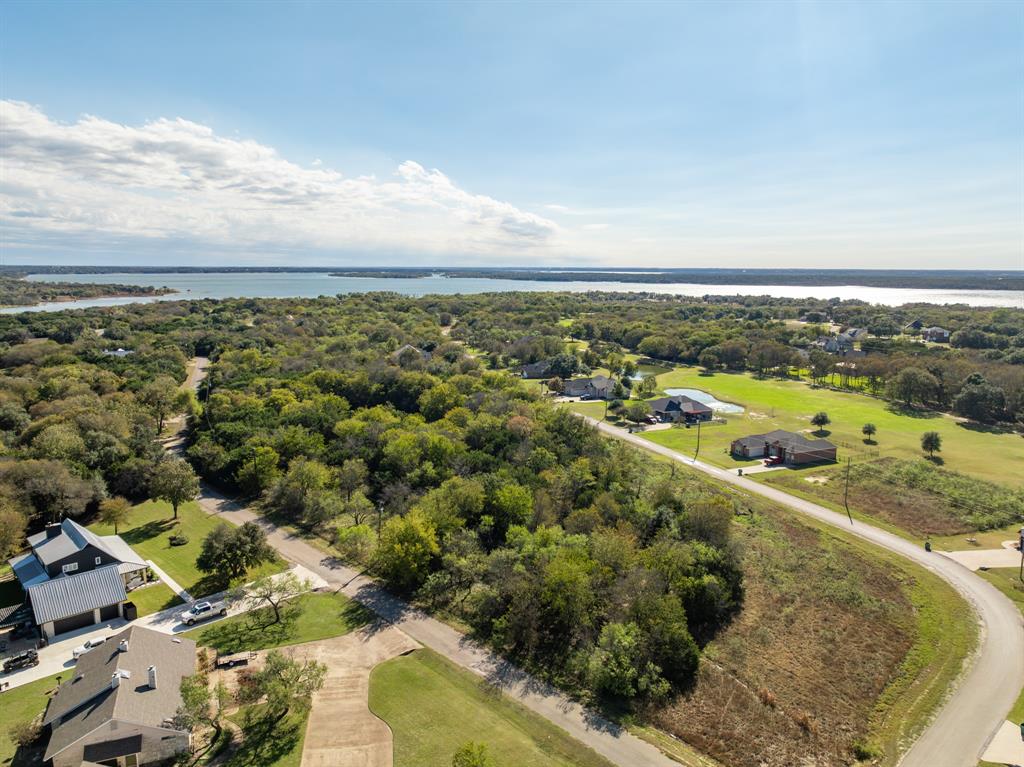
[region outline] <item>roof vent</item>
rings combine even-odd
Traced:
[[[118,645],[118,652],[123,653],[127,653],[129,648],[128,643],[126,639],[122,639]]]
[[[111,677],[110,685],[111,689],[117,689],[119,686],[121,677],[119,673],[115,672]]]
[[[148,668],[148,685],[150,689],[157,689],[157,671],[155,665],[150,665]]]

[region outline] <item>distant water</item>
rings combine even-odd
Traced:
[[[883,305],[896,306],[906,303],[960,304],[1024,308],[1024,293],[1010,291],[879,288],[860,286],[715,285],[684,283],[662,284],[572,281],[553,282],[431,276],[420,278],[331,277],[324,273],[151,273],[31,275],[26,279],[39,282],[54,281],[133,284],[172,288],[177,293],[156,297],[101,298],[0,309],[3,314],[27,311],[49,311],[184,299],[247,297],[277,298],[330,296],[359,292],[388,291],[413,296],[432,294],[471,294],[514,291],[537,292],[570,291],[640,292],[698,297],[706,295],[766,295],[783,298],[856,299]]]
[[[676,396],[680,395],[685,396],[709,406],[715,411],[720,412],[737,414],[746,411],[742,406],[731,403],[720,401],[712,395],[701,390],[686,388],[670,388],[663,391],[669,396]]]

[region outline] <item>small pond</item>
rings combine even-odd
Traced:
[[[745,409],[741,406],[735,404],[720,401],[710,394],[701,390],[685,388],[670,388],[663,391],[669,396],[673,396],[682,395],[707,405],[714,411],[722,413],[743,413]]]

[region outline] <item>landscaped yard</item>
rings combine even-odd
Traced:
[[[391,727],[394,738],[394,767],[450,767],[453,754],[460,745],[470,740],[486,744],[496,767],[611,767],[609,762],[570,737],[563,731],[506,697],[489,689],[479,677],[456,667],[431,650],[419,650],[376,666],[370,677],[369,703],[371,711]]]
[[[214,577],[200,573],[195,564],[204,537],[216,527],[227,523],[204,513],[196,503],[186,503],[179,507],[178,521],[174,522],[171,506],[165,502],[149,501],[134,506],[127,523],[119,526],[119,535],[145,559],[153,561],[195,598],[221,590],[225,586]],[[282,571],[286,565],[279,559],[249,572],[242,580],[247,581],[263,575]],[[92,531],[101,535],[112,535],[114,527],[98,522],[89,526]],[[188,544],[180,546],[171,546],[169,539],[174,532],[188,537]]]
[[[821,410],[827,412],[832,422],[823,436],[838,444],[840,461],[851,455],[856,461],[876,455],[904,458],[921,457],[920,438],[925,431],[938,431],[943,440],[940,456],[946,466],[959,472],[1017,487],[1024,486],[1024,440],[1017,434],[964,424],[953,417],[937,413],[907,413],[890,407],[889,403],[869,396],[812,387],[801,381],[757,378],[749,374],[717,373],[709,376],[692,367],[681,367],[658,376],[658,388],[696,388],[710,393],[721,400],[742,405],[746,408],[745,414],[727,416],[727,424],[702,426],[700,458],[724,467],[754,465],[756,461],[736,462],[729,454],[729,444],[737,437],[781,428],[796,431],[811,431],[810,417]],[[689,455],[694,454],[697,429],[674,428],[670,430],[650,432],[646,438]],[[603,411],[603,403],[573,404],[573,409],[598,418]],[[860,428],[869,421],[877,426],[876,445],[865,444]]]
[[[128,595],[128,599],[136,605],[139,618],[183,603],[176,593],[163,583],[156,583],[134,590]]]
[[[69,678],[67,672],[63,674],[45,678],[0,693],[0,712],[2,712],[2,727],[0,727],[0,765],[25,765],[41,763],[42,752],[32,755],[26,754],[15,762],[13,761],[17,748],[8,735],[10,728],[17,724],[30,721],[45,710],[48,700],[48,693],[57,688],[57,676],[62,676],[65,682]]]
[[[227,618],[207,627],[193,629],[185,634],[201,645],[210,646],[222,653],[228,654],[246,650],[259,650],[341,636],[372,621],[375,617],[372,611],[339,593],[316,592],[301,595],[285,610],[292,618],[273,624],[273,615],[268,607]]]

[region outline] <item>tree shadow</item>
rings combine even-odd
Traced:
[[[813,432],[816,437],[821,438],[826,438],[832,434],[831,430],[821,428],[823,429],[817,429]]]
[[[288,716],[280,721],[263,711],[257,712],[250,710],[244,715],[242,726],[245,738],[228,761],[229,765],[240,767],[244,766],[267,765],[276,763],[295,749],[302,733],[304,719],[294,714]]]
[[[941,456],[937,455],[928,455],[930,456],[925,456],[925,460],[930,462],[937,466],[942,466],[945,462]]]
[[[261,609],[247,613],[244,619],[235,621],[221,621],[204,629],[199,638],[201,643],[215,648],[219,653],[228,654],[249,650],[289,644],[296,632],[295,619],[297,613],[293,610],[292,614],[283,613],[281,621],[275,623],[272,611]]]
[[[919,419],[932,419],[939,418],[943,415],[938,411],[910,406],[909,407],[903,403],[891,402],[885,407],[888,411],[894,414]]]
[[[180,520],[174,520],[172,517],[164,520],[154,520],[122,532],[118,534],[124,541],[130,545],[142,543],[158,536],[175,528]]]
[[[969,431],[990,434],[995,434],[999,435],[1021,433],[1016,429],[1007,426],[992,424],[986,424],[970,421],[957,422],[959,427]]]
[[[862,441],[864,444],[873,446],[878,444],[877,441],[872,438],[868,437],[865,437]]]

